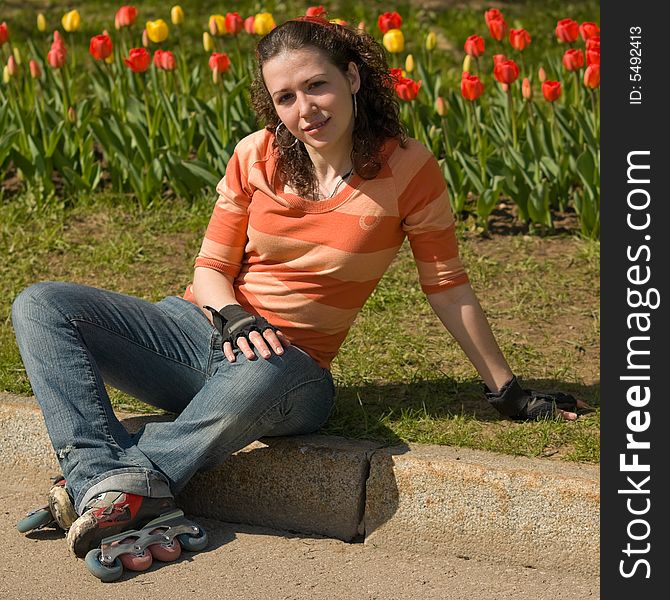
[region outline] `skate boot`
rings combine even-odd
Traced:
[[[63,476],[59,476],[53,479],[53,484],[48,494],[48,504],[32,511],[17,523],[17,528],[20,532],[25,533],[49,527],[58,527],[67,532],[71,525],[78,517],[75,510],[70,496],[66,488],[66,482]]]
[[[200,527],[184,518],[183,512],[177,508],[173,498],[151,498],[123,492],[111,491],[99,495],[87,505],[85,511],[70,528],[67,538],[69,548],[77,557],[85,557],[86,566],[92,574],[105,582],[114,581],[122,575],[124,568],[136,571],[148,569],[154,560],[169,561],[175,560],[180,556],[182,548],[191,551],[203,550],[207,543],[207,534]]]

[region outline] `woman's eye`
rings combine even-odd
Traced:
[[[287,101],[291,98],[291,94],[284,94],[278,98],[278,104],[281,104]]]
[[[310,85],[311,88],[317,87],[323,84],[325,82],[321,81],[315,81],[317,82],[312,82]]]

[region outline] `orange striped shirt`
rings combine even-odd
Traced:
[[[236,300],[249,312],[263,316],[322,366],[328,368],[360,310],[393,259],[407,235],[418,269],[420,284],[427,295],[469,281],[458,255],[454,220],[443,175],[433,154],[417,141],[409,139],[404,149],[396,140],[389,140],[384,149],[382,169],[374,179],[366,180],[355,174],[333,198],[316,202],[285,192],[282,184],[275,185],[276,158],[272,150],[273,133],[261,129],[240,141],[217,188],[219,196],[194,266],[211,268],[233,277]],[[190,285],[184,297],[194,302]]]

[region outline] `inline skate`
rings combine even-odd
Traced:
[[[35,509],[30,512],[22,519],[17,524],[17,529],[22,533],[26,533],[47,528],[59,528],[66,532],[68,531],[72,524],[78,517],[73,505],[72,500],[66,488],[66,480],[63,476],[58,476],[53,479],[53,484],[48,494],[48,503],[44,506]]]

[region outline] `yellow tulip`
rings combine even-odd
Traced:
[[[12,53],[17,64],[17,65],[21,65],[22,61],[21,60],[21,56],[20,51],[18,47],[14,46],[12,49]]]
[[[387,51],[391,53],[399,53],[403,52],[404,48],[404,35],[400,29],[390,29],[383,35],[383,44]]]
[[[209,19],[209,30],[212,36],[220,36],[226,33],[225,21],[225,17],[222,15],[211,15]]]
[[[414,60],[412,54],[408,54],[405,61],[405,68],[406,72],[411,73],[413,72],[414,68]]]
[[[273,17],[270,13],[264,12],[266,13],[256,13],[254,21],[254,33],[262,36],[267,34],[275,28],[276,24]]]
[[[3,68],[3,74],[2,79],[4,84],[5,84],[9,83],[11,75],[10,76],[9,70],[7,65],[6,64]]]
[[[472,58],[470,54],[466,55],[463,62],[462,71],[465,73],[470,73],[472,64]]]
[[[212,37],[209,32],[203,32],[202,41],[205,52],[212,52],[214,48],[214,42]]]
[[[171,8],[171,20],[172,24],[177,26],[182,24],[184,20],[184,15],[183,10],[180,5],[176,5]]]
[[[46,30],[46,21],[45,17],[43,13],[39,13],[37,16],[37,25],[38,31],[43,32],[47,31]]]
[[[105,63],[110,64],[112,64],[114,61],[114,55],[113,53],[108,56],[108,57],[104,59]]]
[[[430,52],[435,49],[437,42],[437,37],[435,33],[433,32],[429,32],[426,37],[425,44],[425,46],[426,50]]]
[[[154,21],[146,21],[146,29],[147,35],[150,41],[154,43],[158,43],[162,42],[167,39],[169,30],[167,25],[165,21],[161,19],[158,19]]]
[[[74,32],[78,30],[81,24],[81,20],[79,12],[75,9],[66,13],[62,18],[61,22],[64,29],[68,32]]]

